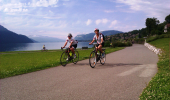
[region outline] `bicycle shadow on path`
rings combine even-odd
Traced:
[[[115,64],[111,63],[106,63],[103,65],[100,64],[100,62],[98,62],[95,67],[95,69],[103,69],[108,68],[119,67],[119,66],[124,67],[135,66],[142,65],[144,64],[134,63],[113,63]],[[79,63],[75,64],[76,67],[83,66],[85,65],[90,67],[89,63],[79,62],[81,63],[77,62]]]

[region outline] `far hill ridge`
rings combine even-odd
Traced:
[[[0,44],[5,43],[33,43],[33,40],[29,39],[27,36],[23,35],[17,34],[5,28],[1,25],[0,26]]]

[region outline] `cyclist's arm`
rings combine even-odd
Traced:
[[[70,48],[73,42],[72,40],[69,47]]]
[[[66,41],[63,47],[64,48],[67,44],[68,41]]]
[[[91,43],[88,44],[91,44],[95,41],[93,40],[92,39]]]
[[[101,38],[101,43],[100,44],[104,43],[103,42],[103,38]]]

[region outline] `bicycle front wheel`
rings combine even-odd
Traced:
[[[79,60],[79,55],[78,51],[75,51],[75,55],[73,55],[73,63],[76,64]]]
[[[68,53],[64,52],[63,52],[60,58],[60,64],[65,67],[67,65],[68,61],[69,57],[68,59]]]
[[[101,64],[104,65],[106,60],[106,55],[104,51],[103,54],[104,52],[104,56],[101,56],[100,61]]]
[[[96,64],[96,56],[95,51],[92,51],[89,58],[89,63],[92,69],[93,68],[94,68]]]

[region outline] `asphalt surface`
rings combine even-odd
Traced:
[[[60,66],[26,74],[12,77],[3,79],[0,80],[0,100],[138,100],[141,93],[151,79],[157,72],[157,66],[156,64],[158,60],[158,56],[143,45],[135,44],[131,47],[128,47],[122,50],[111,53],[106,56],[106,64],[102,65],[98,62],[95,68],[93,70],[89,65],[89,60],[80,61],[76,64],[69,64],[65,67]]]

